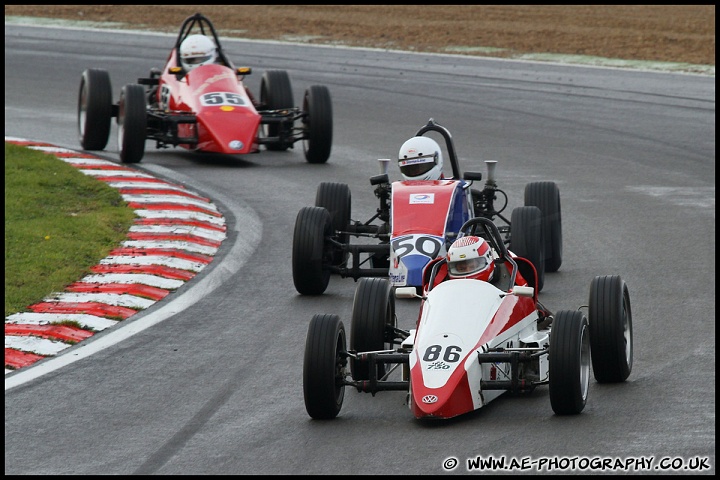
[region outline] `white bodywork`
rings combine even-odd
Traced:
[[[423,306],[409,361],[409,370],[421,372],[423,392],[431,390],[439,392],[437,398],[448,398],[457,388],[457,382],[468,382],[467,389],[472,397],[473,408],[477,409],[501,395],[505,390],[480,390],[480,380],[510,380],[510,363],[479,363],[477,352],[485,352],[490,348],[502,347],[507,350],[530,347],[542,347],[548,343],[549,331],[537,332],[537,311],[531,308],[525,317],[513,324],[508,321],[515,316],[508,314],[519,302],[527,302],[528,291],[532,295],[532,289],[519,287],[517,292],[509,294],[486,282],[475,280],[454,280],[441,283],[429,292]],[[542,355],[539,362],[540,376],[547,378],[547,355]],[[466,375],[466,380],[457,378],[460,365]],[[411,395],[414,386],[411,381]],[[415,384],[418,377],[414,376]]]

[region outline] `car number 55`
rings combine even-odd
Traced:
[[[220,106],[227,105],[234,106],[245,105],[245,101],[243,97],[237,93],[227,92],[213,92],[202,95],[201,102],[203,106]]]

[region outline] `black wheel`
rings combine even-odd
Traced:
[[[316,195],[315,206],[327,209],[330,214],[332,226],[334,232],[347,232],[351,217],[351,193],[347,184],[340,183],[322,182],[318,187]],[[340,265],[346,262],[348,253],[338,249],[333,255],[333,265]],[[337,241],[344,244],[349,243],[349,234],[345,233],[337,235]]]
[[[268,70],[264,72],[261,80],[260,95],[260,103],[268,110],[277,110],[290,109],[294,108],[294,99],[290,79],[288,73],[283,70]],[[270,137],[279,137],[284,125],[277,124],[272,124],[264,125],[265,132],[265,136]],[[283,142],[266,144],[267,150],[276,151],[282,151],[286,150],[290,147],[291,143]]]
[[[304,152],[307,162],[316,164],[324,163],[328,160],[331,151],[333,132],[332,103],[329,91],[326,86],[312,85],[305,93],[303,103],[303,111],[307,114],[303,119],[304,136],[303,143]]]
[[[124,163],[135,163],[140,162],[144,154],[146,135],[146,124],[147,120],[145,91],[141,85],[134,84],[124,85],[121,91],[118,109],[118,115],[117,119],[118,127],[118,144],[120,151],[120,160]]]
[[[513,209],[511,216],[511,232],[510,249],[513,253],[530,261],[535,268],[537,275],[537,283],[536,288],[539,293],[544,285],[544,254],[545,248],[542,224],[542,214],[539,208],[532,206],[524,206]],[[519,264],[520,271],[523,277],[533,279],[528,269],[524,269],[522,264]]]
[[[590,289],[588,314],[590,325],[592,352],[592,362],[595,379],[600,383],[621,382],[626,380],[632,371],[633,357],[632,314],[628,287],[620,276],[598,276],[593,279]]]
[[[589,388],[591,347],[590,342],[590,335],[587,318],[581,312],[577,311],[558,311],[552,323],[550,337],[549,366],[549,392],[552,409],[557,415],[568,415],[580,413],[585,408]]]
[[[350,341],[352,350],[358,352],[365,352],[391,349],[396,323],[394,298],[389,280],[384,278],[378,278],[364,277],[359,280],[356,290],[353,303]],[[368,380],[370,376],[369,365],[365,362],[350,359],[353,380]],[[379,380],[386,372],[385,364],[379,364],[376,371]]]
[[[83,72],[79,90],[78,113],[78,120],[79,142],[84,150],[103,150],[107,144],[110,132],[112,116],[112,91],[110,77],[107,71],[99,69],[88,69]]]
[[[345,386],[343,382],[347,364],[345,327],[337,315],[319,314],[313,317],[310,323],[306,340],[303,369],[303,389],[305,406],[308,414],[315,419],[334,419],[339,413],[343,404]]]
[[[544,182],[535,182],[526,185],[524,195],[524,202],[526,206],[536,206],[542,211],[545,245],[545,272],[555,272],[559,270],[562,262],[562,225],[560,199],[559,189],[554,182],[546,181]]]
[[[305,295],[320,295],[325,291],[329,282],[330,274],[329,266],[330,260],[329,255],[326,249],[325,238],[332,234],[332,228],[330,214],[324,207],[304,207],[298,212],[294,231],[292,257],[293,280],[298,293]]]

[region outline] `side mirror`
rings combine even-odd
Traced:
[[[534,295],[534,289],[533,287],[521,286],[515,286],[512,291],[511,293],[516,296],[523,297],[533,297]]]
[[[482,173],[480,172],[465,172],[463,178],[464,180],[475,181],[481,181],[482,179]]]
[[[384,174],[376,175],[371,177],[370,180],[370,184],[373,185],[377,185],[385,183],[389,183],[389,178],[388,174]]]
[[[421,298],[421,296],[417,294],[416,287],[409,286],[411,287],[400,287],[396,288],[395,293],[396,298],[407,299],[417,298]]]

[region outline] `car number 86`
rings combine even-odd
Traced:
[[[460,352],[462,352],[462,347],[451,345],[446,347],[443,355],[442,356],[442,360],[446,362],[453,363],[460,360]],[[432,345],[427,348],[423,356],[423,361],[430,362],[440,359],[443,349],[442,345]]]

